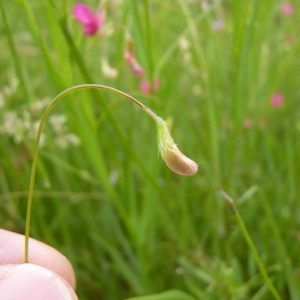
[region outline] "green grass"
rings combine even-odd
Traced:
[[[244,237],[240,221],[245,225],[267,276],[282,299],[300,299],[299,233],[300,113],[298,106],[300,94],[298,75],[300,44],[298,38],[299,4],[294,0],[295,14],[289,18],[281,13],[284,1],[236,0],[218,1],[207,11],[201,10],[200,1],[142,0],[107,1],[107,23],[100,36],[84,37],[80,26],[71,15],[76,1],[20,1],[0,1],[0,69],[0,93],[5,102],[0,108],[0,125],[1,129],[10,112],[14,112],[24,121],[27,113],[31,125],[23,131],[19,140],[0,129],[1,140],[0,187],[0,227],[24,233],[26,205],[34,142],[33,124],[41,118],[44,109],[33,109],[45,97],[52,99],[63,90],[77,84],[94,83],[109,85],[136,97],[170,121],[174,138],[182,151],[199,163],[200,171],[196,176],[185,178],[172,173],[158,155],[155,126],[151,119],[114,94],[103,91],[78,91],[69,95],[55,107],[52,116],[65,116],[64,132],[57,132],[50,120],[45,127],[45,142],[40,151],[33,205],[31,236],[52,245],[67,256],[75,267],[80,299],[124,299],[153,294],[152,299],[275,299],[253,251]],[[139,91],[139,79],[132,74],[124,59],[128,31],[134,42],[136,55],[148,79],[160,79],[160,91],[149,96]],[[68,133],[78,135],[81,145],[61,148],[55,139]],[[100,67],[103,57],[120,73],[116,79],[107,78]],[[223,190],[234,198],[241,219],[236,219],[236,215],[218,193]],[[285,98],[284,105],[278,109],[271,106],[271,96],[281,92]],[[212,24],[217,20],[223,20],[226,28],[219,32],[212,30]],[[251,118],[253,126],[245,129],[244,121]],[[188,50],[181,50],[182,39],[189,44]],[[292,45],[285,42],[288,36],[295,37]],[[12,86],[15,77],[19,84],[8,91],[7,86]],[[87,1],[95,10],[99,1]]]

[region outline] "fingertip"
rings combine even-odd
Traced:
[[[32,264],[21,264],[19,265],[12,265],[0,266],[0,299],[20,300],[22,299],[41,300],[39,299],[48,300],[76,300],[78,299],[74,291],[68,282],[61,277],[49,270],[40,266]]]
[[[75,275],[71,264],[66,257],[59,252],[55,249],[39,241],[30,238],[29,247],[29,262],[35,264],[39,265],[52,271],[57,274],[64,279],[75,289],[76,283]],[[24,263],[24,236],[20,234],[9,231],[0,228],[0,265],[13,264],[20,264]]]

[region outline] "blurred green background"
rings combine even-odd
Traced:
[[[95,36],[84,36],[82,24],[76,21],[73,12],[76,1],[0,0],[0,138],[0,227],[24,233],[26,204],[35,132],[44,109],[58,93],[71,86],[84,83],[97,83],[109,85],[127,92],[155,110],[172,124],[172,133],[181,150],[199,164],[199,173],[193,177],[185,178],[172,173],[158,155],[155,126],[150,118],[123,98],[105,91],[79,91],[64,98],[50,116],[43,134],[34,199],[31,236],[55,247],[70,259],[76,271],[79,299],[122,299],[177,289],[196,299],[273,299],[256,266],[253,256],[229,207],[219,193],[222,189],[232,196],[256,246],[268,274],[282,299],[300,299],[299,241],[300,237],[299,180],[300,165],[299,52],[299,2],[275,0],[188,0],[134,0],[84,1],[94,12],[103,10],[106,14],[105,24]],[[145,74],[143,78],[135,76],[125,58],[130,42],[134,49],[134,53]],[[159,90],[146,93],[140,87],[142,80],[159,81]]]

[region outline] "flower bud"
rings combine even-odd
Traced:
[[[165,121],[161,118],[157,118],[156,121],[157,121],[158,137],[158,142],[159,150],[163,159],[169,168],[174,172],[180,175],[185,176],[192,176],[196,174],[198,170],[198,165],[193,161],[182,153],[174,142],[174,141],[170,133],[167,125]]]

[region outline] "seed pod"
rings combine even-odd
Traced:
[[[164,153],[161,153],[163,159],[169,168],[174,172],[180,175],[185,176],[192,176],[196,174],[198,170],[198,165],[192,160],[186,156],[176,147],[177,148],[171,149],[172,148],[167,149]]]
[[[169,168],[174,172],[180,175],[185,176],[192,176],[196,174],[198,170],[198,165],[192,160],[183,154],[179,149],[175,143],[169,131],[167,124],[162,118],[156,118],[158,133],[158,145],[160,153],[163,159]]]

